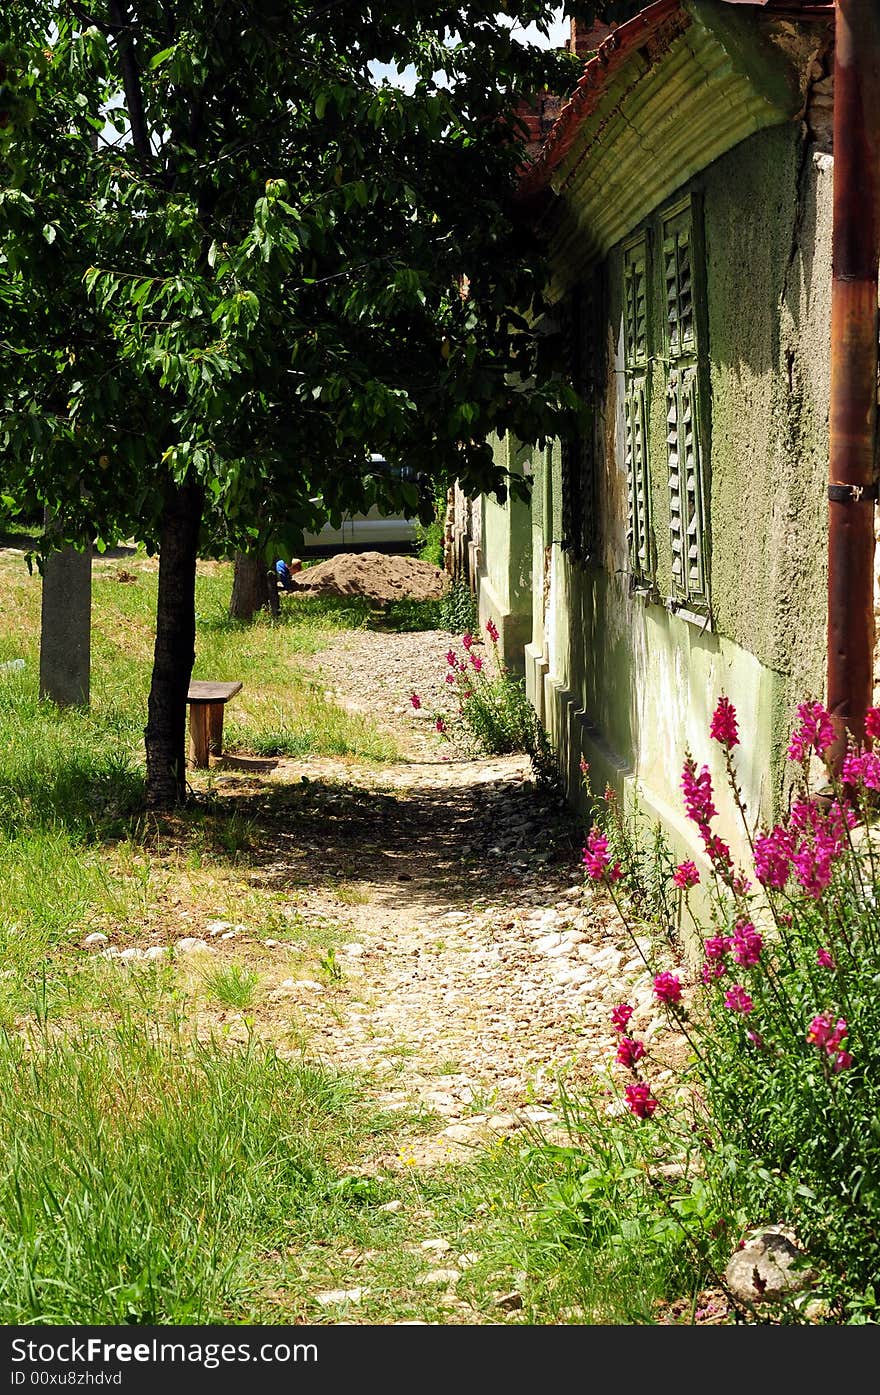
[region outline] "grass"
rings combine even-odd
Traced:
[[[266,1253],[287,1248],[305,1234],[313,1245],[347,1232],[350,1208],[335,1164],[377,1125],[359,1106],[352,1084],[310,1065],[285,1062],[254,1042],[228,1051],[212,1041],[202,1045],[171,1024],[163,1031],[128,1015],[102,1031],[82,1029],[65,1037],[0,1035],[0,1247],[0,1321],[7,1324],[222,1323],[269,1317],[276,1306],[260,1292]]]
[[[205,989],[209,996],[222,1005],[234,1008],[247,1008],[253,1004],[260,976],[254,971],[235,964],[218,967],[205,974],[203,981]]]

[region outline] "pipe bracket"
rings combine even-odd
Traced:
[[[876,483],[870,485],[848,484],[835,484],[828,485],[828,497],[829,501],[846,503],[863,501],[872,503],[878,499],[878,487]]]

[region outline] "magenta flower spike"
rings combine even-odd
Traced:
[[[739,744],[739,736],[735,709],[727,697],[722,695],[719,699],[712,717],[710,725],[710,736],[729,750]]]

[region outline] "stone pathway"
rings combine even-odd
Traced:
[[[612,903],[584,886],[581,856],[585,828],[566,806],[535,789],[525,756],[474,758],[460,743],[443,741],[425,718],[444,698],[445,653],[454,637],[441,632],[386,635],[365,631],[348,633],[312,660],[316,675],[336,701],[380,717],[410,758],[402,764],[364,768],[331,761],[283,762],[270,777],[301,789],[284,818],[294,860],[277,844],[261,871],[263,885],[306,889],[308,914],[333,917],[342,929],[335,953],[339,981],[330,989],[295,974],[280,987],[307,1030],[311,1051],[328,1063],[371,1073],[379,1102],[388,1110],[423,1106],[439,1117],[437,1132],[413,1153],[419,1164],[451,1157],[490,1137],[538,1124],[551,1130],[560,1080],[570,1085],[611,1066],[616,1040],[609,1013],[624,999],[636,1008],[631,1027],[648,1043],[667,1021],[651,997],[651,977]],[[354,903],[341,908],[335,890],[345,885]],[[423,697],[419,713],[408,702],[413,688]]]

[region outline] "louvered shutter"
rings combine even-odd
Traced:
[[[708,507],[705,448],[700,387],[700,351],[695,299],[696,269],[693,203],[688,199],[666,213],[662,221],[661,234],[667,368],[667,448],[672,580],[672,599],[701,613],[709,610]]]
[[[653,584],[654,554],[651,526],[650,462],[647,429],[647,406],[650,368],[648,295],[649,281],[648,246],[647,234],[643,233],[624,249],[624,383],[625,460],[628,497],[628,547],[633,584],[648,588]]]
[[[574,288],[567,300],[563,316],[563,338],[565,357],[572,385],[587,405],[583,421],[577,432],[562,442],[562,496],[563,546],[578,561],[587,562],[594,553],[596,545],[597,467],[600,439],[600,409],[604,391],[604,304],[599,273],[595,272],[585,281]]]

